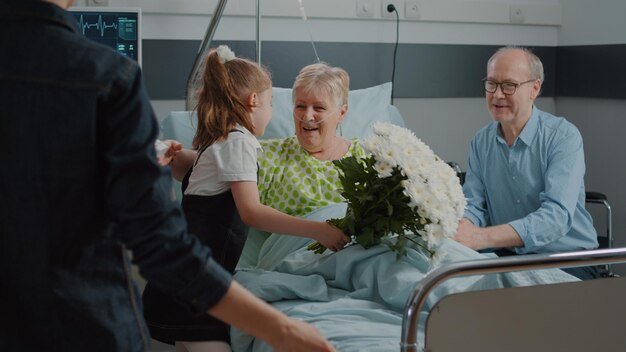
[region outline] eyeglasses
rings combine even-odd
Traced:
[[[508,82],[504,82],[500,83],[490,80],[484,79],[484,83],[485,91],[489,93],[496,93],[498,86],[500,86],[502,93],[506,95],[512,95],[516,92],[517,88],[524,84],[536,81],[536,79],[533,79],[519,83]]]

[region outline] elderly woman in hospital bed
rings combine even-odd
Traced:
[[[293,236],[264,233],[251,229],[234,278],[254,293],[290,316],[314,324],[341,351],[398,351],[404,305],[415,286],[432,267],[429,256],[416,248],[408,248],[407,255],[400,258],[383,244],[366,250],[356,244],[336,253],[328,251],[320,255],[305,249],[313,240]],[[348,92],[348,76],[344,71],[321,63],[304,67],[294,83],[293,93],[288,89],[274,88],[273,104],[274,116],[261,143],[264,150],[260,159],[259,189],[262,202],[286,213],[318,221],[344,216],[346,206],[337,190],[340,186],[338,174],[331,161],[350,155],[362,156],[364,152],[357,139],[366,136],[371,123],[382,120],[403,126],[403,121],[395,107],[389,105],[391,87],[390,83]],[[472,290],[573,281],[577,279],[557,269],[468,277],[452,279],[435,291],[430,299],[434,302],[439,298],[450,293]],[[440,249],[445,252],[443,263],[488,257],[448,239]],[[270,351],[270,346],[233,328],[231,338],[233,351]],[[190,157],[175,157],[178,169]],[[165,132],[172,131],[171,121],[164,121]],[[181,140],[179,135],[165,133],[164,137]]]

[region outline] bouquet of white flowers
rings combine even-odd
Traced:
[[[433,256],[437,247],[443,238],[452,237],[456,232],[458,221],[462,217],[466,202],[456,173],[408,129],[387,123],[377,123],[372,127],[373,135],[362,141],[362,146],[370,154],[364,158],[348,157],[333,162],[340,170],[341,192],[348,205],[345,218],[328,220],[365,248],[384,242],[400,256],[406,254],[407,240],[417,244]],[[326,248],[318,242],[307,247],[317,253],[322,253]]]

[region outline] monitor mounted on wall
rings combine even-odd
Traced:
[[[119,53],[135,60],[141,65],[142,54],[141,51],[141,9],[137,8],[97,7],[70,7],[69,10],[75,17],[79,25],[79,29],[84,35],[90,39],[108,46]]]

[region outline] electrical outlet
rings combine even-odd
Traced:
[[[396,18],[396,14],[394,11],[390,12],[388,10],[388,5],[393,5],[398,13],[399,18],[403,17],[402,11],[403,13],[403,2],[399,0],[383,0],[381,3],[382,7],[381,8],[381,17],[386,18],[390,18],[394,19]]]
[[[405,17],[407,18],[411,18],[415,19],[420,18],[420,5],[418,0],[406,0],[405,5]]]
[[[375,5],[375,4],[374,0],[357,0],[356,4],[357,8],[356,9],[356,13],[357,17],[361,17],[368,18],[374,17]]]
[[[109,1],[107,0],[87,0],[87,6],[94,6],[101,7],[105,7],[109,5]]]

